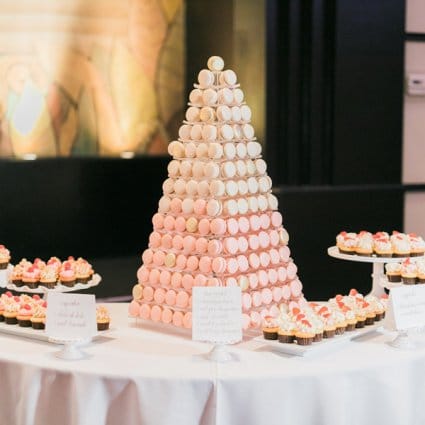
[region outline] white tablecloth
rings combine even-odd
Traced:
[[[135,327],[133,320],[127,318],[127,304],[109,304],[112,317],[111,332],[84,349],[91,357],[77,361],[65,361],[53,357],[59,346],[47,343],[0,334],[0,425],[95,425],[108,424],[131,425],[136,424],[169,425],[213,424],[228,425],[358,425],[362,424],[409,425],[425,425],[425,348],[410,351],[400,351],[387,346],[385,342],[393,339],[395,335],[377,334],[344,345],[333,351],[310,357],[303,358],[270,352],[257,342],[248,340],[230,349],[240,357],[240,362],[218,364],[206,360],[204,355],[211,349],[210,345],[191,341],[188,334],[171,331],[160,333],[152,325],[144,328]]]

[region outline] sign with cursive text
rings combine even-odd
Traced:
[[[56,292],[50,292],[48,295],[48,303],[46,317],[46,332],[49,337],[66,340],[71,339],[85,339],[90,338],[97,333],[96,318],[95,296],[88,294],[68,294]]]
[[[238,287],[194,287],[192,297],[192,339],[214,343],[234,343],[239,342],[242,338],[242,321],[241,298],[241,289]]]

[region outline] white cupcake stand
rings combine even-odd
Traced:
[[[414,257],[387,257],[369,256],[365,256],[346,254],[340,253],[338,247],[334,246],[328,248],[328,255],[334,258],[349,261],[368,263],[373,263],[372,280],[372,288],[369,294],[374,296],[379,297],[385,294],[384,287],[382,283],[385,278],[385,274],[384,265],[387,263],[395,263],[400,262],[407,258],[416,258]]]
[[[353,255],[340,253],[338,247],[335,246],[328,248],[328,255],[334,258],[350,261],[369,263],[373,263],[372,282],[372,288],[369,294],[378,297],[378,298],[385,293],[384,288],[390,289],[402,285],[402,283],[397,283],[389,282],[385,275],[384,264],[401,262],[407,258],[410,258],[413,262],[416,259],[423,258],[422,256],[418,257],[388,257],[366,256]],[[415,349],[416,345],[410,337],[412,333],[407,330],[399,330],[396,338],[388,344],[395,348],[408,350]],[[416,329],[416,331],[424,331],[421,329]]]

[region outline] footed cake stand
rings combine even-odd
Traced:
[[[354,254],[344,254],[340,253],[337,246],[333,246],[328,248],[328,255],[334,258],[350,261],[368,263],[373,263],[372,282],[372,288],[369,294],[375,296],[379,298],[381,295],[385,294],[384,288],[382,285],[382,281],[385,277],[384,264],[389,263],[394,263],[402,261],[406,258],[412,258],[410,257],[389,257],[367,256],[362,256]]]

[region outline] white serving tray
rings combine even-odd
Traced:
[[[382,320],[380,322],[348,332],[347,331],[342,335],[336,335],[332,338],[323,338],[323,340],[319,342],[315,342],[310,345],[304,346],[293,343],[281,343],[277,340],[266,340],[263,336],[259,336],[253,339],[274,351],[277,351],[288,354],[303,357],[334,350],[345,345],[350,341],[354,339],[382,329]]]
[[[87,283],[78,283],[71,287],[64,286],[59,283],[53,288],[49,288],[42,286],[35,288],[30,288],[25,285],[19,287],[12,283],[7,284],[7,289],[12,290],[18,292],[33,293],[40,294],[44,294],[48,292],[72,292],[85,289],[96,286],[100,283],[101,279],[100,275],[96,273],[91,280]]]
[[[56,344],[60,344],[61,342],[57,342],[49,339],[49,338],[43,329],[34,329],[31,327],[22,327],[17,324],[15,325],[6,324],[5,322],[0,322],[0,333],[2,333],[20,337],[25,338],[33,339],[41,341],[48,342]],[[108,334],[112,329],[110,329],[103,331],[98,331],[98,333],[93,336],[93,340],[100,337]]]

